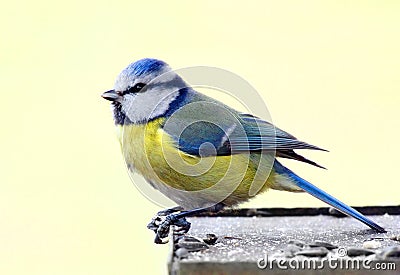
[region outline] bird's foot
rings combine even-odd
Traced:
[[[168,237],[170,230],[171,226],[173,226],[174,234],[178,235],[182,235],[188,232],[190,228],[191,224],[183,217],[179,217],[173,214],[170,214],[164,217],[157,216],[147,225],[147,229],[148,228],[156,233],[156,236],[154,242],[158,244],[163,244],[168,242]]]
[[[159,226],[165,219],[165,217],[174,213],[183,211],[183,207],[179,206],[175,206],[177,207],[168,208],[157,212],[156,216],[152,218],[151,222],[147,225],[147,228],[157,233]]]
[[[175,207],[158,212],[157,216],[153,218],[151,222],[146,226],[157,234],[156,235],[154,242],[158,244],[169,242],[167,238],[170,231],[171,226],[174,226],[173,229],[175,235],[182,235],[188,232],[190,228],[191,224],[187,221],[185,217],[196,215],[205,212],[209,211],[213,212],[217,212],[223,209],[224,205],[221,203],[205,208],[198,208],[190,210],[184,211],[182,207]]]

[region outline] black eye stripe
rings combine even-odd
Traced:
[[[123,92],[123,95],[130,93],[137,93],[141,91],[146,85],[145,83],[138,83],[136,84],[132,87],[128,88],[127,90]]]

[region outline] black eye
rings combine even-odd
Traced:
[[[141,91],[142,89],[146,84],[142,83],[138,83],[136,84],[132,87],[131,87],[127,90],[123,93],[125,94],[130,93],[137,93]]]

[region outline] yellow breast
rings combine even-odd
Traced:
[[[155,187],[182,206],[191,207],[199,207],[206,202],[218,202],[222,201],[227,205],[233,205],[248,199],[252,196],[267,189],[269,173],[268,165],[273,165],[273,156],[257,154],[237,154],[230,156],[218,156],[202,157],[192,156],[181,151],[177,148],[176,143],[168,134],[163,131],[161,125],[165,119],[161,118],[142,125],[125,125],[120,131],[120,139],[122,151],[128,167],[139,173],[147,180],[155,185]],[[257,168],[262,161],[263,169],[259,169],[256,176]]]

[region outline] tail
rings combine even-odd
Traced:
[[[302,189],[313,196],[321,200],[335,208],[341,212],[358,220],[363,223],[367,225],[378,232],[382,233],[386,232],[386,230],[351,207],[340,201],[312,184],[296,175],[296,174],[281,164],[277,161],[275,161],[274,167],[277,173],[282,173],[286,175],[292,179],[295,185]]]
[[[292,150],[277,150],[276,152],[276,156],[285,158],[292,159],[310,164],[317,167],[324,169],[326,169],[326,168],[320,165],[315,162],[308,159],[296,153]]]

